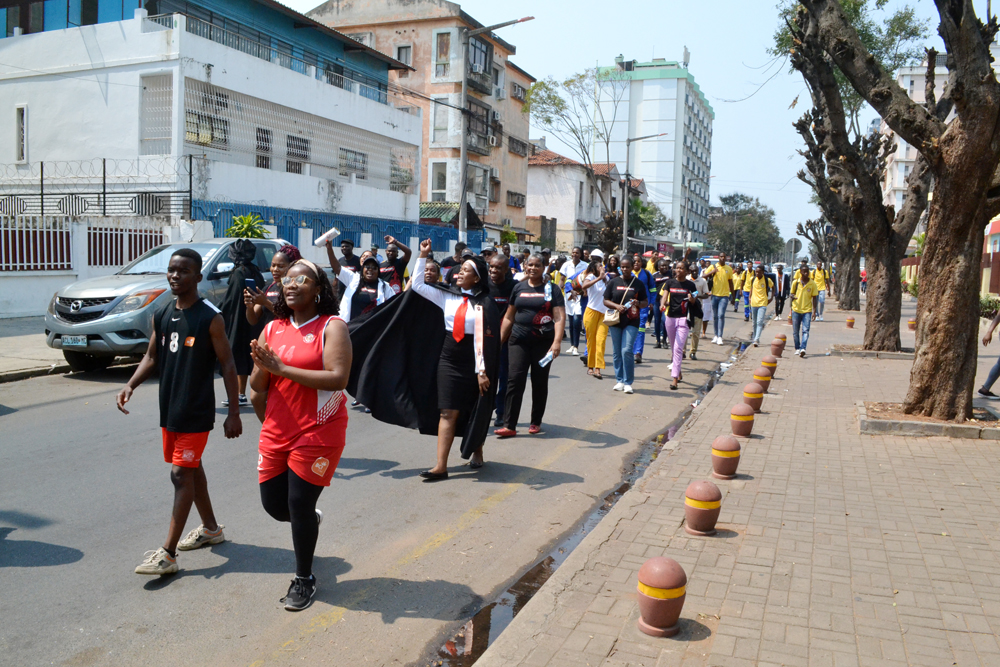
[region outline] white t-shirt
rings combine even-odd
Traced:
[[[594,283],[594,284],[587,289],[588,301],[587,309],[592,309],[602,314],[606,314],[607,308],[604,304],[604,295],[607,284],[607,279],[606,277]],[[588,274],[587,280],[591,279]]]
[[[582,260],[574,265],[571,258],[564,263],[560,269],[560,273],[568,280],[572,278],[573,276],[586,267],[586,263],[582,261]]]
[[[699,300],[702,305],[704,318],[702,319],[706,322],[711,322],[713,317],[711,295],[709,298]],[[700,297],[710,293],[707,280],[700,276],[693,281]]]

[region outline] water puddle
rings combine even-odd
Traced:
[[[653,440],[644,443],[631,461],[626,464],[621,485],[603,498],[601,503],[567,536],[492,602],[481,609],[452,637],[427,658],[417,661],[419,665],[447,667],[471,667],[562,563],[645,472],[651,463],[656,460],[664,445],[672,440],[695,408],[749,344],[742,343],[733,352],[728,363],[724,363],[711,373],[706,383],[698,389],[695,400]]]

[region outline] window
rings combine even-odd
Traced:
[[[525,207],[526,203],[526,194],[511,191],[507,191],[507,205],[509,206],[521,208]],[[582,193],[582,183],[581,185],[581,195]]]
[[[15,159],[18,163],[27,161],[27,107],[23,105],[15,107]]]
[[[915,88],[915,80],[911,76],[908,83],[909,85],[909,95],[911,98],[914,96]]]
[[[375,42],[374,33],[370,32],[364,32],[360,33],[348,33],[346,36],[366,46],[373,48],[375,47]]]
[[[297,135],[286,135],[286,172],[290,173],[303,174],[303,164],[309,161],[310,157],[310,140]]]
[[[522,86],[516,83],[512,83],[512,91],[511,96],[516,99],[520,101],[525,101],[526,89]]]
[[[583,209],[583,201],[584,183],[579,181],[578,194],[578,204],[579,208]]]
[[[20,28],[23,34],[42,32],[44,28],[44,9],[42,0],[31,2],[27,0],[10,0],[0,3],[5,8],[0,8],[0,12],[6,13],[6,37],[13,36],[15,28]]]
[[[365,180],[367,176],[368,154],[362,152],[344,148],[339,148],[339,175],[347,177],[354,175],[357,180]]]
[[[447,191],[447,163],[433,163],[431,166],[431,201],[446,201]]]
[[[483,73],[488,72],[488,64],[490,60],[489,45],[478,38],[474,37],[469,40],[469,59],[470,71],[474,72]]]
[[[162,155],[171,153],[172,125],[172,74],[141,77],[140,142],[140,155]]]
[[[449,107],[444,104],[448,102],[448,97],[436,97],[431,100],[434,105],[433,114],[433,128],[431,142],[438,142],[446,141],[448,137],[449,125]]]
[[[405,46],[398,46],[396,49],[396,59],[406,65],[412,65],[412,46],[407,45]]]
[[[271,169],[272,133],[270,129],[262,128],[256,128],[256,168]]]
[[[228,120],[205,114],[186,110],[185,117],[185,142],[192,143],[228,151],[229,124]]]
[[[445,33],[438,33],[436,37],[435,62],[435,77],[448,77],[450,74],[450,43],[451,33],[443,32]]]
[[[514,137],[510,136],[508,138],[508,148],[509,152],[519,155],[523,157],[527,157],[528,149],[528,143]]]
[[[98,23],[98,0],[80,0],[82,1],[69,3],[68,10],[67,25],[74,26],[92,25]],[[156,11],[149,11],[149,15],[153,15]],[[156,9],[151,7],[151,10]]]
[[[496,87],[500,87],[501,83],[501,69],[495,66],[492,68],[493,76],[493,85]]]

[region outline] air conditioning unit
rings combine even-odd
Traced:
[[[508,218],[505,218],[501,220],[501,225],[504,226],[512,226],[512,219]]]
[[[473,63],[470,68],[473,73],[480,74],[484,74],[484,69],[482,65],[477,63]]]
[[[488,139],[489,146],[494,147],[498,146],[499,142],[498,138],[494,135],[490,135]]]
[[[494,109],[491,113],[492,120],[495,122],[501,122],[502,117],[500,112]]]
[[[495,180],[499,180],[499,171],[497,167],[491,167],[490,170],[490,175],[491,179]]]
[[[494,97],[499,100],[505,98],[505,90],[503,86],[498,86],[494,88]]]

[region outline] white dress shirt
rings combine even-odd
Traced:
[[[443,312],[446,331],[453,332],[457,310],[465,301],[464,297],[426,284],[424,280],[424,272],[426,264],[426,258],[418,258],[415,268],[411,276],[411,289],[424,298],[441,308]],[[465,333],[476,335],[476,317],[482,318],[481,310],[477,313],[478,307],[469,307],[466,312],[464,327]],[[475,345],[477,351],[476,358],[476,373],[485,369],[485,362],[481,355],[482,343],[477,337]],[[462,290],[464,295],[471,296],[472,292],[468,290]]]

